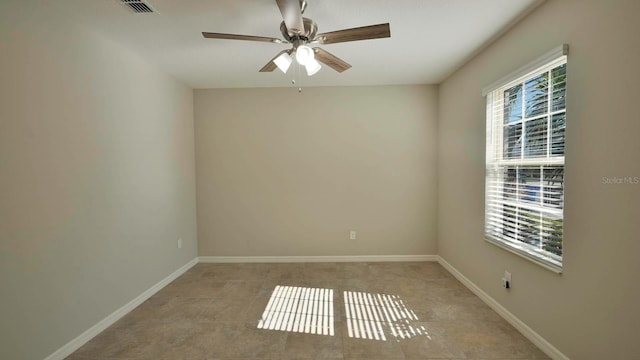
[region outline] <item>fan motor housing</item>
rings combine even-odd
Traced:
[[[281,21],[280,29],[283,36],[287,41],[292,42],[296,40],[304,40],[305,42],[312,41],[315,37],[317,33],[317,24],[311,19],[304,17],[303,16],[304,32],[300,34],[291,32],[287,28],[285,23]]]

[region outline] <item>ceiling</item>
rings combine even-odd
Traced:
[[[391,23],[391,38],[326,45],[322,47],[354,66],[341,75],[325,65],[314,77],[307,77],[303,69],[298,73],[293,65],[286,75],[277,70],[272,73],[258,73],[259,69],[277,53],[289,45],[257,42],[205,39],[201,36],[202,31],[254,35],[281,38],[279,27],[282,17],[274,0],[147,0],[158,13],[152,14],[133,14],[120,4],[118,0],[56,0],[57,4],[78,17],[96,31],[130,49],[192,88],[289,87],[294,76],[299,86],[337,86],[403,84],[438,84],[484,45],[517,19],[541,1],[534,0],[309,0],[304,16],[311,18],[318,24],[318,33],[387,22]]]

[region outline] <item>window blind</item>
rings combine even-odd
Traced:
[[[530,258],[555,271],[561,271],[563,250],[564,180],[564,162],[566,111],[566,76],[567,56],[563,53],[549,61],[547,56],[546,63],[518,76],[510,81],[501,81],[502,85],[487,93],[487,122],[485,202],[485,239],[520,255]]]

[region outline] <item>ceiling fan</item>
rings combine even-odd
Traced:
[[[275,0],[284,20],[280,25],[280,30],[284,39],[256,36],[203,32],[204,38],[239,40],[292,44],[292,48],[280,52],[263,67],[258,71],[263,72],[272,72],[277,68],[286,73],[293,60],[292,54],[298,63],[306,68],[307,74],[311,76],[318,72],[321,67],[320,62],[332,68],[340,73],[353,67],[348,63],[319,47],[311,48],[310,45],[317,44],[328,44],[390,37],[390,30],[389,23],[353,28],[317,34],[317,24],[311,19],[302,16],[307,6],[306,0]]]

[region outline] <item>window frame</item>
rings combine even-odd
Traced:
[[[486,127],[485,192],[485,216],[484,237],[485,241],[531,261],[558,274],[562,274],[564,251],[559,256],[543,248],[542,236],[541,232],[539,250],[519,239],[509,240],[508,236],[500,237],[494,236],[496,225],[489,225],[490,217],[494,220],[497,213],[504,224],[506,211],[492,210],[488,206],[498,203],[494,193],[500,193],[501,188],[490,190],[490,186],[498,185],[504,187],[507,182],[501,179],[505,171],[510,171],[512,165],[517,176],[529,166],[540,168],[539,176],[540,180],[539,188],[545,185],[545,167],[553,166],[562,168],[562,181],[564,181],[565,160],[564,147],[561,155],[553,155],[553,129],[554,115],[564,114],[564,125],[566,129],[566,84],[564,96],[565,106],[560,110],[553,110],[553,91],[550,87],[554,76],[548,76],[547,80],[549,88],[546,101],[548,105],[545,113],[526,116],[526,99],[527,91],[526,84],[546,71],[551,75],[554,69],[567,63],[568,45],[565,44],[555,48],[537,59],[486,87],[482,91],[482,95],[486,97]],[[528,122],[534,121],[541,118],[546,118],[545,136],[546,140],[546,155],[531,159],[525,157],[525,128]],[[500,105],[503,110],[504,91],[519,85],[521,84],[522,103],[521,116],[517,121],[504,123],[504,110],[497,111],[495,107]],[[517,159],[503,158],[505,143],[504,139],[505,129],[514,124],[520,124],[520,154]],[[553,217],[544,217],[542,210],[546,211],[545,190],[538,190],[540,206],[538,220],[543,224],[548,219],[553,221]],[[566,189],[562,183],[562,206],[559,211],[555,210],[548,213],[558,217],[563,221],[561,239],[564,240],[564,196]],[[520,199],[521,194],[518,190],[519,180],[516,180],[514,195],[516,204],[526,204]],[[518,214],[523,208],[516,206],[514,219],[518,219],[514,228],[519,231],[518,221],[522,215]],[[500,199],[505,205],[508,200],[504,197]],[[563,132],[563,144],[567,134]],[[529,207],[536,207],[532,202]],[[529,211],[525,205],[524,210]]]

